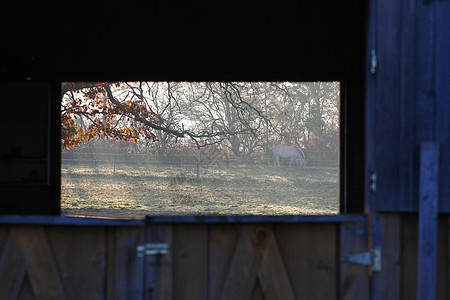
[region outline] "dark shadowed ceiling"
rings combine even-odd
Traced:
[[[257,77],[261,79],[282,79],[288,75],[297,77],[354,73],[357,66],[363,62],[366,9],[363,1],[219,1],[159,1],[141,3],[137,1],[106,1],[102,3],[91,1],[73,1],[66,3],[43,4],[38,1],[27,4],[15,2],[7,9],[7,17],[2,20],[7,31],[2,41],[1,78],[24,77],[43,78],[56,76],[68,79],[143,79],[206,79],[214,77],[220,79],[228,76]]]

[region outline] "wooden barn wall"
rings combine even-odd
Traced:
[[[20,90],[33,92],[33,85],[41,83],[49,88],[51,104],[48,109],[48,92],[44,95],[37,93],[25,101],[6,88],[0,91],[0,103],[15,97],[15,105],[26,111],[23,117],[34,112],[29,102],[38,103],[51,113],[46,119],[49,126],[33,136],[31,132],[9,127],[7,133],[23,140],[28,139],[38,147],[47,147],[48,153],[46,160],[49,180],[45,182],[6,182],[2,178],[10,175],[0,167],[0,191],[4,196],[0,201],[0,212],[11,214],[47,214],[58,215],[60,211],[60,84],[65,81],[178,80],[236,81],[255,80],[269,81],[339,80],[346,84],[344,112],[348,125],[343,133],[346,155],[342,155],[341,163],[348,172],[342,178],[341,196],[347,200],[347,213],[363,213],[364,153],[364,68],[366,1],[289,1],[285,3],[274,3],[270,1],[188,1],[147,1],[141,4],[134,1],[107,1],[109,5],[83,0],[76,4],[60,2],[56,3],[32,2],[29,6],[11,2],[0,22],[5,28],[0,49],[0,83],[15,81]],[[4,138],[0,148],[0,163],[9,163],[10,148],[18,148],[14,141]],[[0,109],[0,125],[10,124],[9,110]],[[33,172],[30,160],[37,157],[24,156],[20,162]],[[47,139],[37,138],[47,133]]]
[[[364,251],[367,246],[367,239],[354,238],[356,232],[360,232],[360,224],[212,224],[154,224],[133,227],[97,226],[0,225],[0,299],[34,299],[38,298],[65,299],[175,299],[369,299],[369,290],[378,289],[378,295],[384,299],[415,299],[417,290],[417,214],[387,214],[383,217],[389,226],[389,234],[384,235],[382,249],[382,270],[376,274],[383,278],[382,285],[369,287],[369,271],[367,267],[341,262],[342,257]],[[438,246],[437,299],[448,299],[450,295],[450,215],[441,215],[439,219]],[[166,243],[169,248],[167,255],[146,255],[137,253],[137,247],[149,243]]]
[[[0,225],[0,299],[129,299],[335,299],[340,289],[339,260],[337,256],[339,224],[323,224],[249,224],[245,225],[227,224],[177,224],[151,225],[134,227],[11,225]],[[146,255],[137,253],[137,246],[147,243],[167,243],[170,248],[166,255]],[[367,273],[366,267],[350,266],[344,270],[350,278],[361,272]],[[354,282],[346,280],[344,295],[356,287]]]
[[[374,120],[369,116],[369,125],[377,129],[369,137],[375,141],[368,143],[374,147],[375,161],[371,168],[377,173],[376,208],[382,211],[398,211],[413,212],[417,210],[419,171],[420,144],[425,141],[436,141],[440,143],[440,151],[439,208],[441,212],[450,212],[450,121],[450,30],[450,1],[387,1],[374,1],[371,10],[371,25],[368,51],[372,54],[369,58],[374,65],[368,76],[368,113],[376,115]]]
[[[400,214],[388,213],[380,215],[385,226],[385,233],[382,239],[381,245],[382,253],[382,268],[381,272],[373,273],[373,276],[377,277],[371,288],[377,299],[397,299],[412,300],[417,299],[418,277],[418,214],[414,213],[404,213]],[[450,215],[444,214],[439,216],[438,225],[437,258],[436,285],[436,299],[449,299],[450,295]]]

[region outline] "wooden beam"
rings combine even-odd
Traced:
[[[23,261],[24,262],[34,295],[38,299],[67,299],[56,263],[50,249],[44,228],[42,227],[14,227],[11,232],[11,237],[16,241],[18,249],[21,252]]]
[[[252,299],[252,295],[255,295],[261,292],[265,299],[295,299],[294,292],[282,258],[271,226],[265,225],[247,225],[243,229],[236,247],[219,299]]]
[[[167,244],[169,248],[168,253],[162,254],[145,255],[145,280],[144,284],[145,288],[144,295],[144,299],[173,299],[173,255],[172,257],[173,249],[173,229],[172,225],[153,225],[146,227],[146,243],[158,243]]]
[[[236,246],[232,260],[219,299],[249,299],[251,294],[261,266],[261,262],[271,235],[273,234],[269,226],[257,225],[248,225],[243,228]]]
[[[25,277],[26,273],[26,267],[22,255],[17,248],[17,244],[14,238],[10,235],[4,246],[0,258],[0,299],[17,299]]]
[[[439,162],[439,144],[436,142],[423,142],[421,146],[420,165],[419,202],[419,225],[418,258],[418,282],[417,299],[429,300],[436,298],[437,260],[437,230],[438,202]]]
[[[172,272],[173,276],[172,280],[173,284],[173,299],[183,299],[187,300],[192,299],[207,299],[208,287],[207,289],[208,277],[208,226],[201,224],[185,225],[173,226],[172,237],[173,246],[171,250],[168,254],[172,253],[172,258],[173,268]]]
[[[370,298],[369,291],[369,275],[367,266],[362,265],[341,263],[340,266],[340,280],[339,299],[354,299],[367,300]],[[368,241],[367,222],[358,223],[340,224],[339,236],[340,240],[338,244],[340,248],[339,251],[341,257],[345,257],[357,253],[362,253],[368,250]]]
[[[367,216],[362,214],[340,215],[313,215],[309,216],[297,215],[275,216],[263,216],[259,215],[241,216],[148,216],[144,219],[120,219],[96,217],[54,216],[22,215],[8,215],[0,216],[0,224],[5,224],[10,225],[14,224],[45,225],[74,226],[101,226],[140,227],[146,224],[155,224],[159,223],[166,224],[170,223],[215,224],[244,223],[242,224],[265,223],[340,223],[363,222],[367,220]]]
[[[260,269],[258,275],[259,280],[263,293],[264,299],[283,299],[287,300],[296,298],[293,291],[290,280],[285,268],[274,234],[273,233],[269,236],[269,240],[262,258]]]

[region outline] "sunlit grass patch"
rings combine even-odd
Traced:
[[[81,166],[64,167],[62,171],[62,206],[63,214],[77,214],[111,216],[139,216],[160,214],[228,215],[253,215],[334,214],[338,211],[338,181],[337,169],[316,167],[298,168],[263,166],[254,165],[225,169],[202,169],[200,180],[196,179],[196,169],[164,166],[130,166],[117,168],[114,176],[110,167],[100,167],[93,169]]]

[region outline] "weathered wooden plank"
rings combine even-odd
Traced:
[[[274,231],[280,252],[295,295],[296,299],[335,299],[337,290],[336,236],[336,224],[278,224],[274,226]]]
[[[146,222],[143,220],[117,219],[105,218],[72,217],[50,216],[30,215],[5,215],[0,217],[0,224],[12,224],[35,225],[49,225],[72,226],[114,226],[129,227],[127,226],[136,227],[143,226]]]
[[[269,225],[245,225],[240,234],[233,256],[219,299],[249,299],[254,287],[261,265],[264,253],[268,244],[272,233]]]
[[[20,291],[18,296],[17,299],[24,300],[29,300],[27,299],[33,300],[37,299],[33,293],[33,290],[30,281],[29,277],[26,275],[25,275]]]
[[[447,276],[445,284],[446,294],[446,299],[449,299],[450,295],[450,236],[449,238],[450,232],[450,215],[445,215],[447,226],[446,244],[447,248],[446,249],[445,248],[447,257],[446,258],[446,272],[445,272]]]
[[[448,215],[439,215],[438,220],[438,225],[437,248],[437,264],[436,291],[436,299],[448,299],[448,287],[447,283],[449,275],[447,271],[449,265],[448,256],[448,251],[447,246],[449,234],[447,225],[448,225]]]
[[[377,61],[376,54],[376,1],[369,1],[368,26],[368,31],[366,55],[365,80],[366,81],[365,108],[365,179],[364,183],[365,197],[365,208],[364,212],[375,211],[375,205],[373,201],[374,194],[371,188],[371,184],[370,180],[367,180],[371,174],[375,174],[376,166],[376,135],[377,131],[376,122],[376,105],[377,101],[376,76]],[[345,152],[345,146],[341,145],[341,150],[340,155]],[[345,196],[341,191],[341,197]]]
[[[417,3],[416,24],[416,28],[415,58],[414,64],[415,70],[415,117],[415,126],[416,142],[420,143],[422,141],[431,140],[435,140],[437,106],[435,84],[435,61],[436,55],[435,51],[436,41],[435,31],[436,27],[435,21],[434,10],[431,6],[419,2]]]
[[[144,283],[145,289],[144,293],[145,299],[173,299],[173,275],[172,256],[173,250],[172,229],[172,225],[151,225],[146,227],[146,244],[153,243],[158,243],[167,244],[169,248],[168,253],[164,254],[149,255],[145,255],[145,279]]]
[[[377,72],[367,78],[377,78],[369,83],[371,102],[377,103],[376,113],[377,117],[376,124],[372,121],[371,125],[377,128],[377,143],[371,145],[377,148],[377,163],[375,167],[369,166],[369,170],[376,170],[378,174],[377,209],[384,211],[406,211],[410,212],[418,210],[418,182],[419,174],[417,166],[413,162],[418,160],[418,140],[438,140],[447,154],[450,150],[450,124],[448,120],[450,116],[450,88],[448,82],[450,75],[450,55],[448,50],[450,46],[449,20],[450,6],[447,2],[433,1],[429,3],[406,0],[401,1],[376,1],[376,7],[371,7],[372,17],[376,21],[370,23],[374,29],[370,31],[371,36],[375,34],[379,37],[376,42],[370,41],[371,46],[375,44],[377,59]],[[450,172],[450,156],[442,156],[441,167],[446,168],[440,180],[441,187],[440,191],[441,197],[450,195],[450,180],[446,177]],[[443,211],[450,212],[450,205],[448,201],[441,201],[440,206]],[[373,114],[368,112],[369,120]]]
[[[17,299],[19,293],[26,274],[26,269],[24,261],[21,253],[17,247],[15,239],[8,235],[8,238],[4,245],[1,249],[0,266],[0,299]]]
[[[197,224],[201,223],[208,224],[244,224],[267,223],[273,224],[274,223],[336,223],[361,222],[366,221],[367,216],[360,214],[350,214],[344,215],[317,215],[307,216],[297,215],[275,216],[262,216],[258,215],[250,216],[147,216],[146,219],[148,223],[190,223]],[[0,222],[1,224],[1,217]]]
[[[412,300],[417,299],[418,261],[418,214],[408,214],[404,215],[401,215],[402,230],[401,239],[402,243],[401,258],[401,299],[408,300]],[[449,269],[448,259],[449,255],[448,250],[448,245],[449,241],[448,234],[449,219],[447,215],[444,215],[439,218],[438,227],[439,225],[438,236],[438,250],[437,255],[439,264],[437,266],[437,282],[436,299],[448,299],[449,289],[448,281],[449,279],[448,267]]]
[[[252,291],[250,295],[249,300],[265,300],[264,294],[260,283],[259,279],[257,278],[253,287]]]
[[[340,294],[339,299],[370,299],[369,288],[369,280],[368,267],[362,265],[343,263],[341,263],[340,270],[340,288],[339,290]],[[367,228],[367,223],[358,223],[356,224],[340,224],[340,240],[339,242],[340,248],[340,258],[368,251]]]
[[[381,261],[382,263],[380,272],[373,272],[371,279],[372,295],[371,294],[372,299],[399,299],[401,294],[400,287],[400,254],[401,250],[400,243],[400,217],[396,214],[377,214],[374,218],[376,223],[373,233],[373,243],[372,247],[380,247],[381,251]]]
[[[401,219],[401,280],[401,299],[406,300],[412,300],[416,299],[417,293],[417,248],[418,226],[418,221],[417,214],[404,214],[399,216]]]
[[[209,247],[209,264],[208,268],[209,278],[209,299],[214,300],[219,299],[231,262],[238,240],[238,225],[226,224],[228,225],[219,224],[217,225],[212,225],[210,230]]]
[[[52,253],[53,258],[58,268],[67,298],[70,299],[86,299],[90,298],[99,299],[104,297],[106,280],[106,229],[97,227],[74,227],[50,226],[45,228],[49,245]]]
[[[400,51],[401,1],[395,1],[381,0],[376,2],[376,30],[377,34],[376,47],[377,60],[376,85],[376,114],[377,122],[376,126],[377,130],[376,135],[376,163],[377,179],[376,208],[379,210],[395,211],[399,209],[400,197],[400,180],[399,176],[400,150],[400,124],[399,120],[400,114],[400,59],[401,55]]]
[[[435,299],[436,293],[437,233],[438,197],[439,167],[439,144],[435,142],[423,142],[421,146],[420,173],[419,200],[419,224],[418,259],[418,282],[417,299]]]
[[[107,258],[105,272],[106,270],[106,288],[105,293],[107,299],[115,299],[115,290],[116,258],[117,245],[116,236],[116,228],[112,227],[106,229],[106,256]]]
[[[447,29],[450,28],[450,1],[436,1],[433,5],[435,6],[436,28],[436,45],[435,49],[436,61],[436,97],[437,101],[436,130],[436,140],[440,142],[441,153],[447,155],[441,155],[440,160],[439,198],[441,199],[439,205],[439,211],[442,212],[450,213],[450,201],[444,201],[444,199],[450,199],[450,121],[450,31]]]
[[[173,281],[174,289],[173,294],[175,299],[207,299],[208,269],[208,247],[207,243],[208,239],[208,225],[187,225],[179,224],[174,226],[173,231],[173,275]]]
[[[10,229],[9,226],[0,226],[0,248],[1,249],[2,249],[5,244],[6,243],[9,236]],[[0,250],[0,254],[1,252],[1,250]]]
[[[20,227],[18,226],[11,229],[11,238],[15,239],[19,250],[20,250],[34,294],[37,299],[66,299],[66,295],[64,289],[59,273],[48,243],[45,231],[42,227]]]
[[[144,245],[145,241],[144,228],[116,228],[115,233],[115,239],[110,242],[115,242],[114,250],[116,252],[108,254],[115,256],[114,265],[114,274],[108,274],[108,276],[114,276],[114,299],[142,299],[144,295],[144,288],[143,284],[144,276],[144,257],[138,257],[136,249],[138,245]],[[113,249],[112,247],[108,247],[109,251]]]
[[[216,299],[220,297],[226,299],[236,299],[235,297],[245,299],[246,295],[251,298],[263,294],[265,299],[294,299],[292,288],[275,240],[272,231],[268,226],[246,225],[239,236],[238,241],[238,232],[236,226],[232,226],[218,225],[211,228],[209,271],[210,276],[209,299]]]
[[[195,224],[202,223],[208,224],[239,223],[327,223],[357,222],[366,221],[366,216],[361,214],[352,214],[350,215],[309,216],[216,216],[147,216],[145,220],[116,219],[106,218],[74,217],[47,216],[9,215],[0,216],[0,224],[18,224],[41,225],[81,226],[110,226],[133,227],[145,226],[145,224],[168,223],[191,223]]]
[[[264,295],[264,299],[269,300],[283,299],[287,300],[292,299],[296,299],[282,258],[274,235],[271,229],[268,243],[262,259],[260,269],[258,273],[259,281]]]
[[[411,100],[414,99],[414,63],[414,55],[415,29],[414,25],[415,17],[415,0],[403,0],[401,9],[401,20],[400,33],[401,37],[400,50],[401,54],[400,59],[400,84],[398,87],[400,90],[400,117],[399,115],[400,125],[399,158],[400,160],[399,165],[400,191],[399,206],[402,211],[413,211],[417,206],[414,196],[414,136],[414,114],[415,102]]]

